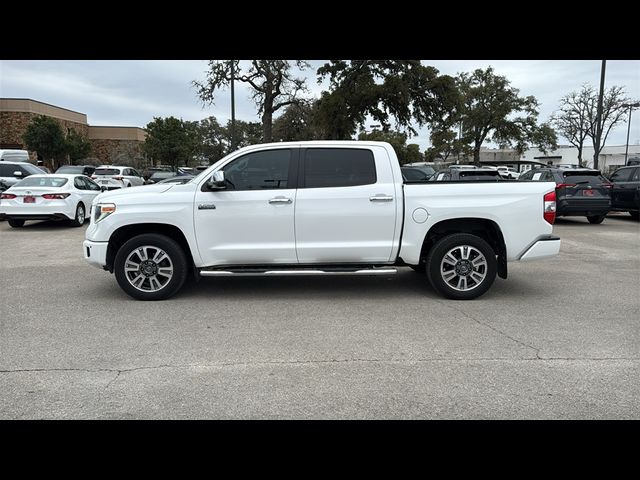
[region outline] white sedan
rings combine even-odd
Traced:
[[[41,175],[32,175],[22,180],[0,194],[0,219],[7,219],[11,227],[22,227],[26,220],[71,220],[73,226],[80,226],[84,224],[86,218],[93,200],[101,191],[101,187],[85,175],[57,174]]]

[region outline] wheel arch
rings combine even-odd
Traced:
[[[180,245],[184,252],[190,265],[194,266],[194,261],[191,250],[185,235],[180,228],[172,224],[158,223],[138,223],[119,227],[113,232],[109,239],[107,250],[106,263],[107,268],[112,274],[116,254],[122,245],[130,239],[141,234],[153,233],[166,236],[174,240]]]
[[[492,247],[498,258],[497,272],[499,277],[507,279],[507,257],[506,246],[503,234],[498,224],[494,221],[486,218],[468,217],[443,220],[431,226],[424,238],[421,249],[420,256],[420,264],[425,261],[431,249],[438,240],[448,235],[458,233],[466,233],[475,235],[483,239]]]

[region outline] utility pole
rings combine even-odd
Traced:
[[[234,152],[236,143],[235,138],[235,94],[234,90],[235,76],[234,60],[231,60],[230,77],[231,75],[231,127],[230,131],[231,141],[230,150]]]
[[[600,145],[603,126],[602,123],[602,116],[603,102],[604,90],[605,76],[606,64],[606,60],[602,60],[600,86],[597,110],[596,127],[596,134],[594,154],[594,164],[593,168],[598,170],[598,161],[600,149]]]
[[[628,124],[628,128],[626,141],[625,156],[624,164],[626,167],[627,163],[628,153],[629,140],[630,130],[631,121],[632,109],[640,107],[640,102],[635,102],[637,103],[623,105],[623,107],[628,107],[629,109]]]

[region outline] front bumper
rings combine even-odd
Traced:
[[[548,235],[537,240],[520,256],[519,261],[529,261],[553,257],[559,253],[561,244],[561,240],[559,237],[552,235]]]
[[[85,260],[90,264],[98,268],[104,269],[106,265],[108,242],[94,242],[86,239],[83,243],[83,251]]]

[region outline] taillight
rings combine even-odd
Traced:
[[[544,202],[543,217],[549,224],[553,225],[555,220],[556,214],[556,197],[555,190],[544,195]]]
[[[0,194],[0,199],[12,199],[16,198],[16,196],[15,194],[7,193],[4,193]]]
[[[558,189],[568,187],[575,187],[576,185],[577,184],[561,183],[556,185],[556,189]]]
[[[59,199],[63,199],[67,198],[70,194],[71,193],[58,193],[54,194],[43,194],[42,196],[43,198],[48,200]]]
[[[91,175],[91,179],[95,179],[98,177],[95,175]]]

